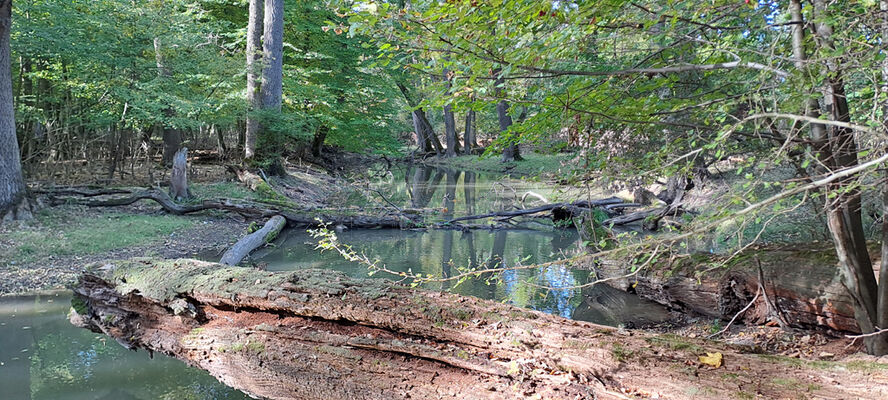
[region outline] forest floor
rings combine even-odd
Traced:
[[[32,220],[0,225],[0,296],[61,289],[72,283],[84,266],[94,261],[135,257],[192,258],[216,261],[225,250],[246,233],[249,223],[238,216],[214,211],[182,216],[168,214],[153,202],[141,201],[129,206],[106,208],[92,208],[76,205],[62,205],[40,209]],[[288,164],[288,178],[270,178],[276,182],[276,190],[299,207],[320,207],[330,204],[343,205],[352,197],[360,197],[343,179],[332,175],[314,164]],[[270,194],[251,191],[232,177],[223,165],[216,163],[194,163],[188,172],[195,203],[205,199],[262,200]],[[41,180],[31,189],[58,186],[97,185],[96,178],[102,173],[86,168],[67,174],[43,174],[54,178]],[[103,185],[109,187],[142,187],[154,178],[156,184],[166,179],[163,168],[155,167],[150,171],[143,167]],[[359,156],[349,157],[345,165],[350,168],[366,165]]]

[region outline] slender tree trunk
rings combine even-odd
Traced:
[[[402,83],[398,82],[396,84],[410,107],[415,109],[412,112],[412,117],[417,138],[419,148],[422,152],[429,153],[433,151],[438,155],[442,154],[443,148],[435,133],[433,128],[427,118],[424,111],[421,107],[417,107],[419,103],[411,96],[407,87]]]
[[[163,146],[162,161],[164,165],[171,165],[175,155],[181,146],[182,142],[182,136],[179,130],[171,127],[169,119],[175,117],[175,112],[169,105],[163,111],[165,120],[161,123],[162,129],[162,138]],[[165,67],[161,49],[161,39],[156,37],[154,40],[154,47],[157,71],[158,75],[161,79],[168,79],[170,75],[170,71]]]
[[[826,214],[827,224],[834,243],[844,284],[854,302],[855,319],[863,333],[874,332],[878,326],[878,288],[866,244],[862,222],[860,192],[850,186],[857,177],[849,177],[831,185],[825,189],[827,195]],[[858,165],[856,139],[852,130],[836,127],[821,130],[818,124],[812,124],[811,133],[821,163],[826,168],[834,171]],[[825,72],[827,78],[822,90],[824,102],[832,120],[850,123],[849,107],[845,95],[841,69],[835,60],[827,60]],[[791,0],[790,13],[795,26],[793,33],[793,50],[797,67],[806,68],[804,42],[803,21],[799,1]],[[834,49],[832,38],[832,28],[827,22],[816,22],[815,29],[817,44],[831,53]],[[865,338],[867,353],[880,355],[888,352],[888,335],[878,335]],[[815,22],[827,14],[827,8],[824,0],[814,0]],[[810,100],[805,113],[813,115],[814,104]]]
[[[444,108],[445,139],[447,148],[445,154],[446,157],[453,157],[459,154],[460,152],[455,122],[455,117],[452,110],[452,106],[448,104]],[[446,67],[443,71],[444,78],[446,81],[446,91],[448,96],[449,96],[452,85],[450,77],[450,71]]]
[[[311,145],[311,150],[312,156],[317,157],[321,157],[322,148],[329,130],[329,128],[325,125],[321,125],[318,129],[313,138]]]
[[[249,18],[248,22],[246,56],[247,84],[247,93],[248,113],[246,119],[246,124],[244,150],[246,159],[250,159],[255,155],[256,141],[260,127],[258,120],[251,113],[259,109],[261,105],[259,73],[262,61],[262,44],[264,11],[263,10],[263,0],[249,0]]]
[[[280,111],[282,102],[282,68],[283,46],[283,25],[284,7],[283,0],[265,0],[264,13],[263,54],[263,62],[264,66],[262,76],[261,92],[262,109],[267,110]]]
[[[20,152],[16,134],[14,115],[10,53],[11,10],[12,0],[0,0],[0,222],[13,219],[26,218],[30,216],[30,211],[27,205],[26,192],[21,167]]]
[[[884,172],[882,187],[882,233],[881,258],[877,305],[877,326],[882,329],[888,328],[888,172]],[[888,0],[881,0],[879,5],[882,18],[881,36],[883,41],[888,39]],[[888,57],[882,63],[882,81],[881,90],[883,95],[888,94]],[[888,101],[882,104],[883,113],[882,130],[888,133]],[[882,340],[877,342],[875,349],[876,354],[888,354],[888,341]]]
[[[504,78],[501,74],[501,69],[498,68],[493,71],[496,77],[495,84],[495,90],[496,96],[501,98],[496,105],[496,109],[499,123],[501,140],[509,129],[513,122],[509,113],[509,105],[503,97],[503,87],[505,83]],[[522,159],[517,145],[512,138],[509,138],[509,143],[504,147],[502,157],[502,162],[509,162],[518,161]]]
[[[477,143],[475,128],[475,115],[476,115],[474,110],[468,110],[466,114],[465,123],[464,144],[465,154],[472,154],[479,147]]]

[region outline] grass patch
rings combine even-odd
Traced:
[[[695,353],[700,353],[706,350],[702,347],[690,342],[683,337],[673,334],[664,334],[644,339],[652,344],[665,347],[675,351],[689,351]]]
[[[90,217],[70,215],[68,210],[58,209],[47,209],[39,212],[28,227],[0,234],[0,240],[13,244],[4,250],[0,249],[0,259],[21,263],[26,263],[52,256],[73,256],[95,254],[128,247],[148,244],[160,241],[174,232],[193,226],[196,222],[186,217],[166,215],[137,215],[113,213]]]
[[[844,362],[840,361],[805,360],[784,356],[763,354],[758,356],[769,361],[775,362],[794,367],[806,367],[823,370],[845,370],[857,372],[872,372],[888,370],[888,364],[858,360]]]

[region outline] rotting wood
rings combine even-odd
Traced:
[[[220,263],[226,265],[237,265],[254,250],[274,240],[286,225],[287,220],[283,216],[275,215],[266,222],[264,226],[260,229],[247,235],[241,239],[225,252],[221,258]]]
[[[254,396],[275,399],[381,399],[404,398],[504,399],[525,398],[574,399],[580,398],[621,399],[638,396],[677,399],[695,398],[687,387],[706,387],[708,398],[731,398],[741,389],[781,397],[789,396],[776,378],[801,380],[822,379],[825,371],[804,365],[767,371],[767,376],[758,375],[766,360],[704,340],[665,337],[639,332],[628,333],[497,303],[450,294],[410,289],[383,280],[355,279],[330,270],[304,270],[274,273],[191,260],[135,260],[97,263],[87,268],[76,286],[71,322],[114,337],[124,346],[162,352],[206,370],[226,384]],[[731,371],[755,384],[748,389],[722,377],[726,369],[697,368],[694,374],[685,373],[686,362],[695,363],[698,355],[706,351],[721,351]],[[812,396],[835,398],[860,397],[849,385],[820,385],[810,389]],[[881,379],[888,374],[880,370],[871,373]],[[676,339],[688,344],[671,346]]]
[[[841,282],[835,252],[831,249],[793,248],[749,249],[731,259],[721,255],[698,253],[669,259],[628,281],[611,283],[624,288],[633,284],[638,295],[675,309],[726,320],[731,318],[754,298],[760,282],[756,258],[761,262],[764,292],[740,318],[744,323],[761,324],[773,318],[783,319],[788,326],[807,329],[816,328],[845,332],[859,332],[850,297]],[[609,261],[598,267],[601,277],[616,276],[626,274],[618,264],[612,267]]]

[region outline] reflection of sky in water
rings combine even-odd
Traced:
[[[554,307],[539,310],[549,313],[562,316],[566,318],[570,318],[573,312],[574,308],[570,301],[576,293],[577,289],[555,289],[546,291],[546,296],[551,296],[554,300]],[[560,265],[538,270],[538,273],[547,286],[555,288],[559,288],[572,287],[578,284],[569,270]]]
[[[580,284],[570,270],[559,264],[548,268],[532,270],[535,275],[529,276],[524,276],[517,270],[509,270],[502,273],[503,286],[508,302],[514,305],[528,307],[540,311],[570,319],[576,306],[571,300],[579,294],[579,290],[570,288]],[[522,304],[521,297],[528,296],[528,304]],[[519,291],[527,291],[527,293],[519,293]]]

